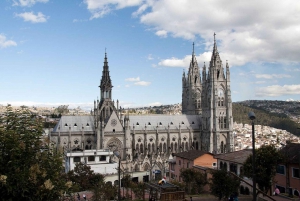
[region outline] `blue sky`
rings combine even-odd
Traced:
[[[195,43],[195,51],[200,68],[210,60],[213,42],[213,34],[216,33],[218,48],[223,64],[228,60],[231,72],[231,86],[233,102],[252,99],[281,100],[300,100],[300,23],[300,2],[285,0],[270,1],[264,0],[243,1],[220,0],[203,1],[195,0],[54,0],[2,0],[0,4],[0,68],[1,72],[0,87],[0,104],[25,105],[42,105],[57,106],[62,104],[89,109],[100,94],[98,86],[101,78],[105,48],[107,53],[111,78],[113,85],[113,100],[119,100],[122,107],[133,107],[181,103],[181,80],[183,70],[187,71],[191,57],[193,41]]]

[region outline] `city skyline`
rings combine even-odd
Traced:
[[[0,104],[47,106],[67,105],[89,109],[93,108],[93,101],[100,97],[100,83],[105,52],[107,53],[109,68],[113,86],[112,96],[114,100],[119,100],[122,108],[161,105],[181,103],[182,83],[181,79],[183,71],[187,72],[193,49],[193,43],[195,43],[195,52],[200,70],[204,63],[209,66],[215,32],[219,51],[224,67],[227,59],[230,67],[232,102],[247,100],[300,100],[300,59],[299,54],[300,42],[300,4],[296,1],[242,1],[236,2],[228,1],[178,1],[160,0],[81,0],[66,2],[55,0],[7,0],[0,2],[0,67],[2,74],[0,81]]]

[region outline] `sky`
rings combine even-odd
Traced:
[[[228,61],[230,67],[232,102],[247,100],[300,100],[300,1],[294,0],[242,0],[238,1],[226,0],[65,0],[0,0],[0,104],[4,105],[52,106],[67,105],[71,108],[78,107],[91,110],[94,101],[100,98],[99,86],[102,73],[105,52],[107,53],[109,68],[113,86],[112,98],[119,101],[121,106],[127,108],[181,103],[182,83],[182,72],[187,72],[191,58],[194,43],[198,66],[202,70],[203,64],[210,61],[215,32],[219,53],[224,65]]]

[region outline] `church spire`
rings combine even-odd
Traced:
[[[195,61],[194,57],[195,59],[194,47],[194,43],[193,41],[193,45],[192,58],[192,63],[193,65]]]
[[[113,87],[111,83],[111,79],[109,73],[109,68],[107,58],[106,48],[105,50],[105,53],[104,64],[103,68],[101,81],[99,86],[101,91],[101,100],[104,99],[111,99],[111,93],[112,87]]]
[[[213,51],[213,55],[216,55],[218,51],[217,48],[216,38],[216,34],[214,32],[214,44]]]

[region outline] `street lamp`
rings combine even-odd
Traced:
[[[122,166],[120,166],[121,162],[121,157],[119,152],[117,151],[115,151],[114,154],[119,160],[118,165],[118,201],[121,201],[121,189],[120,191],[121,186],[120,175],[121,171],[120,167]]]
[[[254,113],[255,112],[249,112],[248,115],[249,118],[252,122],[252,164],[253,180],[253,201],[256,201],[256,183],[255,168],[256,170],[255,165],[255,136],[254,121],[256,117]]]

